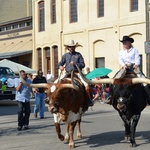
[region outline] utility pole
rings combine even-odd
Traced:
[[[150,6],[149,8],[150,5],[149,0],[145,0],[145,6],[146,20],[146,39],[145,46],[146,60],[146,75],[149,79],[150,77],[150,22],[149,24],[150,20]]]

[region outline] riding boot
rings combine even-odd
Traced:
[[[110,95],[105,101],[105,103],[112,105],[112,99]]]
[[[88,105],[89,107],[94,105],[94,101],[90,98],[88,98],[87,101],[88,101]]]
[[[146,100],[147,98],[147,104],[150,105],[150,89],[148,85],[144,86],[144,89],[147,95]]]
[[[0,81],[0,90],[2,87],[2,81]]]

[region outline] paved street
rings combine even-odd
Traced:
[[[30,129],[28,130],[17,131],[17,106],[15,101],[0,101],[0,150],[28,150],[26,149],[35,150],[60,150],[58,149],[64,150],[68,149],[68,145],[64,142],[59,141],[56,135],[52,114],[47,111],[47,108],[45,108],[46,113],[45,114],[46,119],[35,119],[33,116],[33,108],[34,102],[32,99],[31,106],[32,111],[30,119]],[[82,122],[82,129],[83,139],[76,139],[76,131],[75,134],[75,142],[76,148],[74,149],[83,150],[93,149],[98,150],[129,150],[131,149],[129,143],[125,143],[124,138],[124,127],[122,122],[119,116],[115,110],[111,106],[106,104],[97,103],[93,106],[93,110],[89,109],[83,117]],[[148,150],[150,147],[150,108],[147,107],[143,112],[139,123],[137,128],[136,137],[136,141],[139,145],[135,150]],[[62,133],[65,134],[65,127],[62,122]]]

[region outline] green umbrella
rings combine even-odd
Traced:
[[[91,72],[86,75],[86,78],[89,79],[93,79],[97,77],[100,77],[108,75],[111,71],[112,73],[112,70],[107,68],[95,68],[95,69],[91,71]]]

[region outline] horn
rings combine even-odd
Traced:
[[[75,86],[72,84],[59,84],[59,87],[64,88],[69,88],[77,90],[79,90],[79,87]],[[54,83],[53,85],[55,85]],[[56,85],[57,85],[57,84],[56,83]]]
[[[99,80],[88,80],[83,74],[77,65],[75,63],[75,65],[78,70],[81,77],[86,83],[91,84],[113,84],[114,83],[114,79],[108,78],[103,79]]]
[[[73,70],[71,73],[71,82],[73,86],[74,89],[78,91],[79,89],[79,87],[74,83],[73,78]]]
[[[80,88],[76,85],[74,84],[62,84],[60,85],[59,83],[59,85],[56,83],[51,84],[49,83],[50,84],[46,83],[32,84],[27,83],[22,77],[20,74],[20,72],[19,70],[20,81],[27,86],[31,87],[32,88],[48,88],[48,85],[58,85],[58,87],[67,88],[71,88],[77,90]]]
[[[43,83],[37,84],[30,84],[25,81],[22,77],[20,73],[20,71],[18,67],[17,68],[19,73],[20,79],[21,82],[27,86],[31,87],[32,88],[47,88],[47,84]]]
[[[135,84],[141,83],[150,84],[150,79],[146,78],[132,78],[132,83]]]

